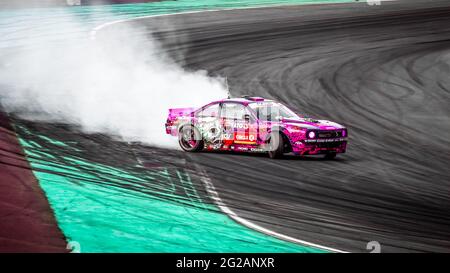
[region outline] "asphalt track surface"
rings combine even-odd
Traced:
[[[79,155],[89,160],[123,168],[136,165],[136,160],[151,167],[163,164],[185,167],[186,162],[195,164],[206,172],[225,204],[241,217],[273,231],[306,241],[347,251],[365,252],[368,241],[379,241],[382,252],[424,252],[431,251],[450,252],[450,142],[450,110],[448,106],[450,85],[450,9],[448,1],[384,1],[381,6],[370,6],[364,3],[282,7],[202,13],[136,20],[131,23],[138,30],[160,38],[166,50],[188,69],[204,69],[213,75],[228,76],[233,95],[251,94],[279,100],[300,112],[319,118],[329,119],[347,125],[350,133],[348,152],[331,162],[320,158],[287,156],[281,160],[271,160],[265,155],[210,153],[186,154],[182,152],[119,142],[107,136],[83,134],[76,127],[14,119],[15,123],[25,125],[35,133],[44,132],[58,140],[77,144]],[[193,182],[206,202],[212,202],[199,179]]]
[[[228,77],[233,95],[251,94],[276,99],[303,113],[316,117],[333,120],[348,126],[350,135],[348,152],[333,161],[326,161],[319,158],[289,156],[283,160],[271,160],[264,156],[211,153],[194,154],[190,157],[206,171],[224,202],[240,216],[264,227],[292,237],[347,251],[365,252],[368,241],[379,241],[382,252],[399,251],[450,251],[450,96],[450,3],[446,1],[399,1],[375,6],[360,4],[299,6],[193,14],[171,17],[170,21],[173,31],[166,32],[160,29],[156,34],[166,44],[165,48],[174,52],[184,51],[184,66],[193,69],[205,69],[211,73]],[[138,25],[145,25],[150,32],[166,18],[148,19],[132,22]]]

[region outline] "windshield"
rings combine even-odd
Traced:
[[[256,114],[258,119],[266,121],[285,119],[297,119],[300,117],[291,110],[285,106],[279,103],[273,102],[257,102],[249,104],[249,107],[253,109]]]

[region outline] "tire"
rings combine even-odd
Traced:
[[[186,125],[182,127],[181,127],[179,131],[178,138],[179,144],[182,149],[187,152],[198,152],[202,150],[204,146],[204,142],[202,138],[202,136],[198,129],[196,127],[192,125]]]
[[[269,141],[269,153],[268,151],[269,156],[271,159],[275,159],[283,157],[284,149],[284,140],[280,132],[272,132]]]
[[[327,160],[332,160],[336,158],[337,154],[338,153],[332,152],[331,153],[327,153],[324,158]]]

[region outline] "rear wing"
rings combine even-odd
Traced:
[[[196,109],[194,108],[172,108],[174,109],[169,109],[169,114],[168,118],[169,120],[173,120],[177,118],[177,117],[188,116]]]
[[[190,116],[193,111],[195,111],[195,108],[172,108],[174,109],[169,109],[169,114],[165,125],[166,131],[166,133],[171,135],[176,136],[178,132],[178,127],[179,123],[178,118],[181,117],[185,117]]]

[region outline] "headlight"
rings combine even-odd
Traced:
[[[316,135],[314,131],[310,131],[308,134],[308,138],[312,139],[315,138]]]

